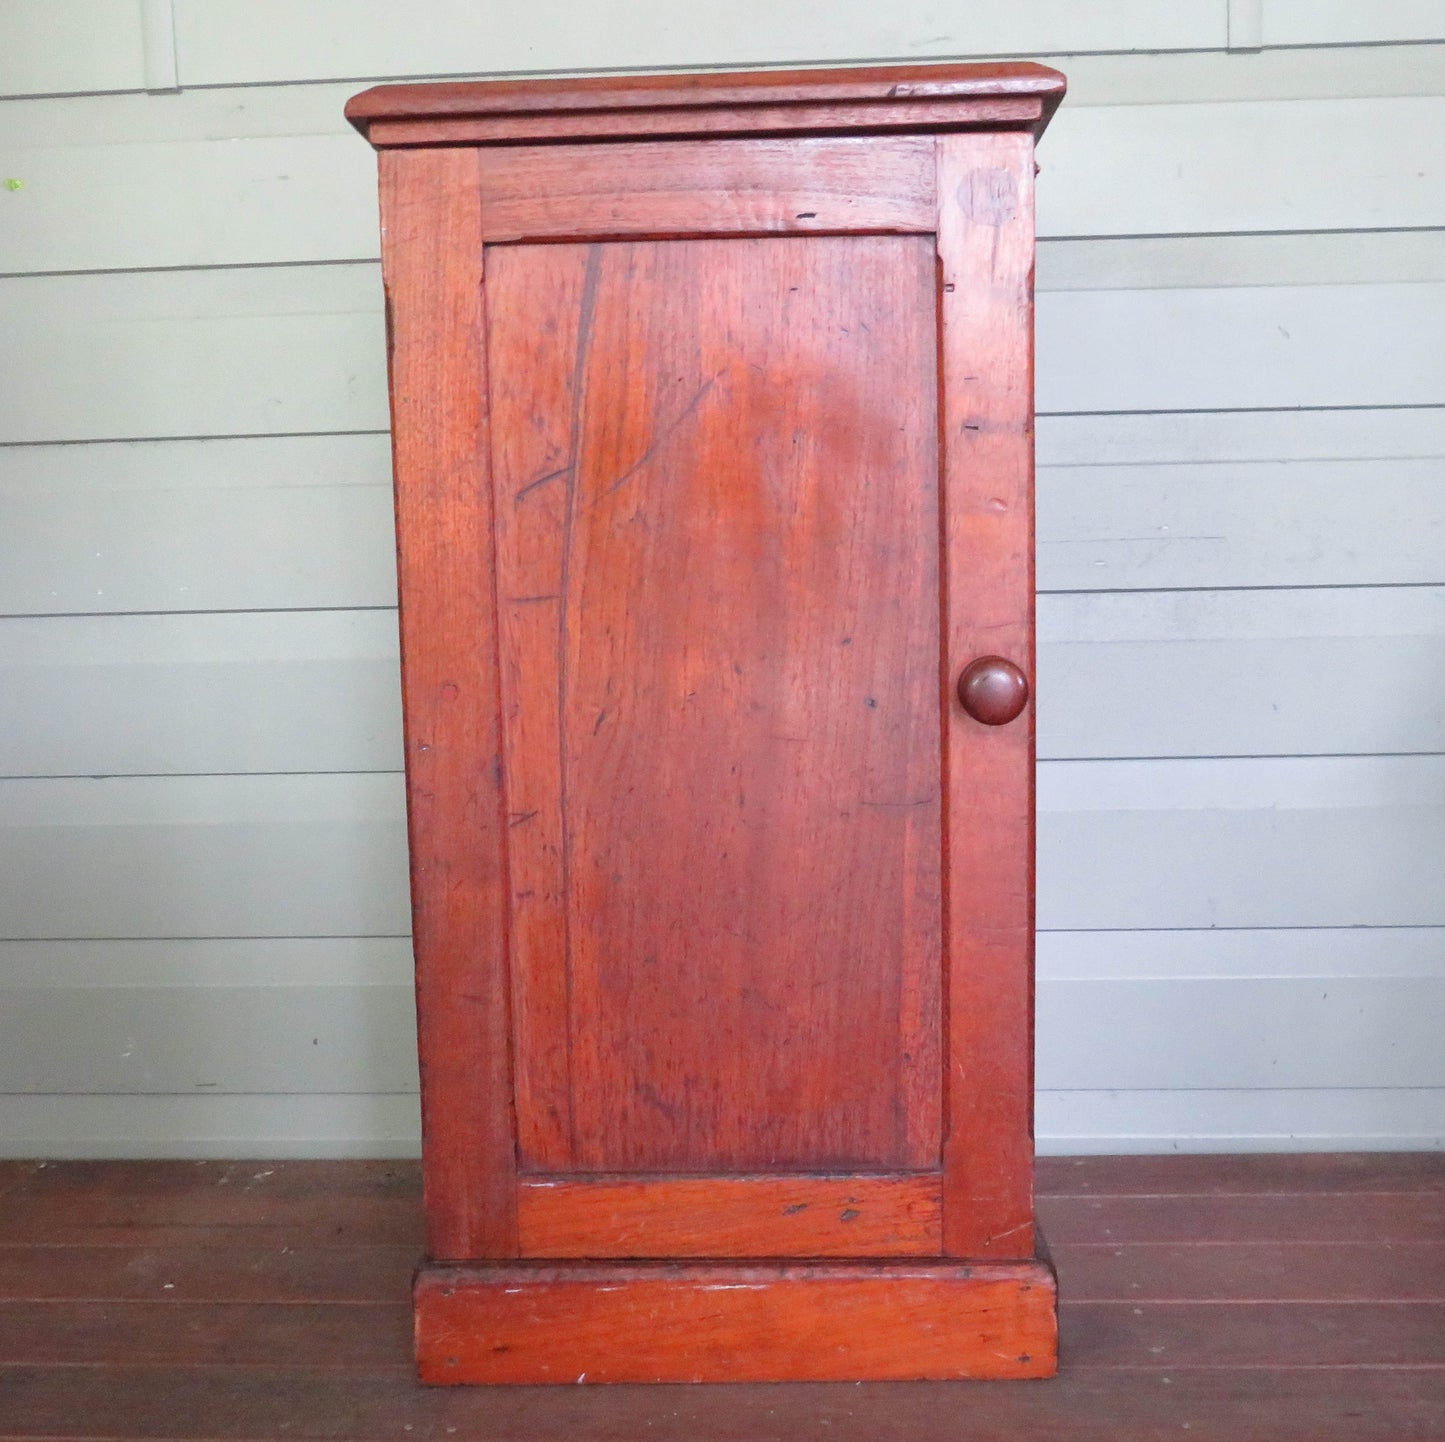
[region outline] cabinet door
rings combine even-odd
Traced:
[[[490,246],[485,267],[513,948],[514,1060],[520,1166],[528,1172],[654,1174],[937,1169],[941,1143],[941,894],[937,404],[933,245],[922,236],[781,237]]]
[[[389,219],[408,723],[430,1207],[443,1215],[439,1255],[607,1256],[1027,1254],[1028,719],[996,733],[962,716],[951,685],[979,641],[1028,665],[1028,327],[1024,135],[606,145],[387,156],[436,248],[428,277]],[[409,499],[405,431],[436,406],[453,459],[421,461],[443,484]],[[431,788],[448,752],[466,803]],[[1019,413],[999,421],[1001,388]]]

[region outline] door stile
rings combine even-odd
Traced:
[[[511,1084],[506,833],[496,641],[493,514],[487,410],[482,226],[478,156],[472,148],[386,151],[379,156],[383,215],[383,271],[392,326],[391,390],[414,939],[417,989],[428,1256],[435,1259],[517,1256],[515,1127]]]
[[[945,1112],[943,1234],[945,1255],[996,1260],[1034,1256],[1032,1197],[1032,1083],[1034,800],[1034,707],[1003,726],[983,725],[962,711],[954,689],[960,673],[975,657],[1002,656],[1033,676],[1033,137],[1026,132],[939,135],[937,165],[944,574],[945,843]]]

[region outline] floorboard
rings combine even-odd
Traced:
[[[1280,1153],[1040,1157],[1036,1164],[1036,1191],[1039,1196],[1119,1195],[1177,1195],[1270,1194],[1423,1192],[1439,1195],[1445,1176],[1445,1156],[1437,1152],[1377,1152],[1369,1153]]]
[[[414,1164],[318,1162],[0,1164],[0,1442],[276,1442],[549,1442],[795,1442],[1035,1442],[1182,1438],[1224,1442],[1445,1442],[1445,1155],[1054,1158],[1039,1165],[1040,1210],[1061,1276],[1062,1367],[1057,1380],[1036,1383],[686,1388],[420,1389],[411,1378],[407,1286],[419,1249],[420,1185]]]
[[[1216,1442],[1441,1442],[1445,1383],[1439,1372],[1218,1369],[1213,1371],[1074,1371],[1049,1382],[1012,1383],[741,1386],[722,1388],[423,1389],[399,1377],[292,1371],[257,1373],[228,1368],[173,1370],[97,1366],[77,1369],[8,1369],[0,1378],[7,1439],[36,1438],[242,1442],[289,1438],[318,1442],[707,1442],[836,1442],[837,1438],[887,1442],[1117,1442],[1187,1437]]]
[[[1082,1199],[1040,1197],[1037,1205],[1041,1225],[1052,1247],[1078,1243],[1131,1242],[1219,1243],[1305,1241],[1323,1243],[1391,1242],[1425,1242],[1445,1239],[1445,1193],[1330,1194],[1310,1193],[1297,1196],[1282,1194],[1230,1195],[1093,1196]]]
[[[1224,1299],[1236,1302],[1279,1301],[1290,1302],[1445,1301],[1445,1242],[1245,1242],[1225,1243],[1127,1243],[1081,1244],[1053,1248],[1053,1259],[1068,1285],[1068,1296],[1077,1301],[1206,1302]]]
[[[0,1245],[0,1307],[7,1301],[137,1301],[281,1303],[326,1302],[360,1303],[391,1302],[407,1297],[418,1256],[417,1246],[266,1247],[192,1243],[182,1246]]]

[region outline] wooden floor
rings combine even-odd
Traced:
[[[669,1442],[866,1439],[870,1442],[1181,1438],[1229,1442],[1445,1439],[1445,1155],[1049,1159],[1040,1164],[1040,1211],[1061,1277],[1063,1370],[1056,1381],[1016,1383],[421,1390],[410,1377],[408,1284],[418,1250],[419,1183],[414,1165],[391,1163],[0,1163],[0,1439],[345,1439],[349,1442],[461,1442],[473,1439]]]

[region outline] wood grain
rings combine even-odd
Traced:
[[[9,1242],[37,1247],[80,1246],[151,1249],[203,1245],[221,1248],[250,1245],[282,1250],[304,1246],[362,1246],[409,1247],[419,1256],[424,1242],[420,1186],[389,1198],[384,1193],[354,1198],[319,1187],[307,1197],[283,1201],[262,1192],[248,1194],[241,1189],[228,1198],[183,1193],[174,1197],[89,1193],[81,1186],[59,1194],[15,1193],[5,1201],[5,1236]]]
[[[9,1313],[12,1350],[70,1360],[0,1364],[0,1439],[243,1442],[286,1435],[310,1442],[390,1442],[407,1435],[472,1442],[561,1442],[581,1436],[652,1437],[664,1442],[796,1442],[800,1438],[957,1442],[962,1425],[971,1442],[1069,1442],[1098,1436],[1138,1442],[1184,1433],[1238,1442],[1434,1442],[1445,1433],[1445,1367],[1439,1364],[1441,1286],[1439,1222],[1430,1241],[1299,1241],[1317,1208],[1349,1203],[1369,1228],[1379,1199],[1438,1197],[1445,1183],[1441,1154],[1358,1155],[1093,1157],[1044,1159],[1043,1188],[1065,1167],[1072,1193],[1056,1197],[1059,1222],[1119,1198],[1114,1241],[1056,1248],[1066,1303],[1061,1375],[1046,1387],[754,1385],[720,1388],[417,1388],[410,1368],[404,1248],[335,1245],[367,1231],[386,1208],[418,1213],[419,1173],[412,1163],[75,1163],[0,1167],[0,1180],[51,1203],[57,1223],[40,1245],[20,1241],[8,1204],[0,1215],[0,1313]],[[1202,1205],[1202,1223],[1191,1243],[1142,1241],[1126,1199],[1140,1194]],[[112,1216],[123,1203],[137,1232],[187,1218],[154,1246],[75,1246],[88,1217]],[[1213,1198],[1251,1190],[1282,1203],[1271,1217],[1211,1210]],[[225,1217],[236,1224],[226,1245],[204,1224]]]
[[[459,143],[503,139],[652,134],[677,137],[700,133],[792,132],[815,129],[876,131],[890,126],[1013,125],[1041,130],[1064,94],[1064,78],[1057,72],[1028,62],[986,65],[944,65],[610,77],[384,86],[354,96],[345,109],[349,119],[374,145]]]
[[[1024,1258],[1034,1249],[1030,1184],[1032,1153],[1032,977],[1034,910],[1034,705],[1005,726],[986,726],[961,713],[950,683],[980,655],[1001,655],[1033,678],[1033,404],[1032,371],[1033,156],[1028,136],[939,137],[938,164],[944,537],[945,681],[947,1049],[944,1244],[949,1255]]]
[[[502,691],[512,945],[513,1078],[519,1161],[524,1166],[568,1167],[574,1133],[568,853],[562,760],[563,623],[558,610],[571,501],[574,436],[572,393],[580,337],[591,326],[595,300],[595,267],[551,263],[536,295],[505,283],[511,257],[506,249],[493,249],[489,285],[489,339],[499,614],[498,651]]]
[[[935,1173],[910,1176],[639,1178],[524,1180],[517,1198],[521,1255],[536,1258],[617,1258],[731,1256],[808,1257],[937,1256],[941,1243],[940,1179]]]
[[[23,1302],[76,1301],[288,1304],[305,1302],[394,1304],[407,1296],[420,1255],[420,1244],[323,1247],[212,1239],[203,1231],[168,1245],[148,1246],[33,1245],[0,1243],[0,1297]]]
[[[1056,1368],[1053,1273],[1038,1262],[969,1267],[941,1264],[836,1262],[812,1265],[594,1265],[422,1269],[416,1287],[418,1358],[422,1380],[437,1383],[490,1382],[525,1383],[810,1380],[886,1380],[1050,1376]],[[650,1346],[636,1346],[637,1329],[646,1328]]]
[[[1355,1153],[1316,1152],[1299,1154],[1089,1156],[1040,1158],[1036,1165],[1036,1188],[1039,1196],[1149,1196],[1172,1195],[1367,1193],[1433,1193],[1445,1188],[1445,1152]]]
[[[8,1159],[0,1162],[0,1198],[25,1187],[31,1180],[35,1172],[42,1164],[35,1161]]]
[[[1325,1243],[1438,1241],[1445,1233],[1445,1192],[1435,1189],[1420,1192],[1316,1195],[1304,1206],[1290,1193],[1254,1196],[1200,1196],[1187,1193],[1155,1197],[1093,1197],[1082,1208],[1052,1197],[1038,1198],[1039,1223],[1053,1244],[1117,1242],[1125,1236],[1141,1242],[1226,1242],[1248,1238],[1273,1241],[1293,1239]]]
[[[1063,92],[1061,77],[1034,66],[382,88],[352,102],[350,117],[383,152],[384,253],[393,341],[405,693],[430,1254],[415,1290],[418,1365],[425,1381],[856,1379],[1051,1375],[1056,1365],[1052,1271],[1034,1256],[1030,1182],[1032,862],[1032,140]],[[1014,671],[1016,708],[971,706],[994,740],[952,702],[958,671],[986,653]]]
[[[741,233],[932,232],[935,225],[933,146],[928,137],[829,137],[788,140],[760,139],[483,148],[479,153],[484,235],[488,241]]]
[[[480,211],[475,157],[464,151],[419,151],[380,157],[382,206],[387,219],[382,256],[388,303],[409,825],[429,1251],[439,1257],[515,1254],[515,1142],[510,1093],[505,837],[492,528],[488,467]]]
[[[295,1303],[300,1302],[392,1302],[408,1293],[421,1245],[323,1246],[293,1231],[291,1245],[274,1245],[201,1229],[151,1246],[0,1243],[0,1296],[20,1301],[98,1301]],[[1126,1302],[1138,1306],[1230,1298],[1238,1302],[1445,1302],[1445,1242],[1237,1242],[1227,1245],[1121,1241],[1057,1246],[1050,1250],[1071,1302]],[[905,1249],[886,1250],[898,1234],[875,1227],[864,1246],[879,1255],[909,1255]],[[522,1187],[519,1218],[524,1250],[537,1235],[529,1207],[530,1187]],[[574,1212],[558,1227],[563,1245],[581,1245]],[[594,1225],[589,1235],[594,1246],[616,1245],[617,1232]],[[915,1256],[938,1247],[936,1220],[924,1244],[912,1249]],[[855,1183],[848,1195],[868,1194]],[[654,1256],[656,1231],[647,1232]]]
[[[385,1303],[350,1302],[341,1304],[295,1303],[281,1306],[238,1302],[220,1304],[184,1302],[118,1304],[105,1301],[45,1302],[0,1302],[0,1366],[83,1365],[96,1356],[109,1355],[126,1365],[276,1367],[289,1365],[402,1372],[408,1369],[409,1316],[404,1294]]]
[[[938,1158],[938,794],[933,249],[923,238],[844,237],[489,248],[490,337],[517,961],[519,1124],[525,1166],[555,1170],[631,1171],[928,1166]]]
[[[373,119],[367,129],[368,139],[379,148],[448,145],[486,146],[559,140],[676,139],[703,136],[725,138],[756,133],[793,136],[843,132],[952,131],[979,128],[1037,133],[1045,122],[1045,102],[1033,97],[978,98],[961,105],[954,101],[925,99],[900,103],[859,103],[759,105],[742,114],[671,108],[570,113],[563,120],[543,114],[504,114],[454,119]]]
[[[812,1380],[893,1380],[1052,1376],[1052,1278],[1040,1264],[999,1264],[973,1268],[895,1264],[833,1264],[802,1267],[673,1267],[655,1278],[641,1267],[427,1269],[417,1284],[423,1381],[537,1383],[614,1382]],[[385,1303],[257,1305],[243,1302],[116,1306],[105,1302],[0,1302],[0,1366],[82,1365],[99,1354],[136,1365],[304,1366],[379,1371],[405,1367],[408,1320],[404,1297]],[[1445,1302],[1181,1304],[1155,1307],[1142,1327],[1128,1304],[1064,1300],[1061,1321],[1075,1365],[1081,1368],[1284,1366],[1307,1350],[1315,1367],[1445,1367]],[[663,1345],[641,1353],[635,1335],[644,1325]]]
[[[1283,1367],[1308,1354],[1311,1367],[1365,1368],[1387,1366],[1445,1368],[1445,1303],[1392,1301],[1339,1304],[1313,1299],[1305,1302],[1179,1303],[1154,1308],[1141,1328],[1131,1303],[1062,1303],[1061,1318],[1075,1362],[1081,1367],[1159,1368],[1240,1366]]]
[[[149,1159],[129,1160],[14,1161],[0,1164],[8,1191],[94,1217],[110,1204],[125,1204],[155,1214],[157,1209],[194,1219],[219,1221],[241,1216],[283,1223],[298,1214],[312,1218],[322,1215],[328,1202],[346,1213],[353,1207],[395,1206],[398,1210],[415,1210],[421,1199],[420,1169],[413,1160],[230,1160],[222,1161]]]
[[[101,1363],[82,1367],[22,1367],[0,1370],[7,1442],[40,1437],[95,1442],[97,1418],[105,1418],[106,1439],[247,1442],[284,1435],[312,1442],[386,1442],[412,1435],[448,1442],[570,1442],[580,1437],[647,1437],[658,1442],[797,1442],[801,1438],[849,1442],[956,1442],[965,1417],[969,1442],[1069,1442],[1093,1437],[1146,1442],[1189,1430],[1231,1442],[1437,1442],[1445,1421],[1445,1369],[1222,1368],[1157,1370],[1087,1369],[1068,1372],[1046,1386],[980,1386],[937,1382],[858,1387],[777,1384],[686,1387],[424,1389],[397,1374],[293,1369],[128,1367]]]
[[[1219,1244],[1117,1242],[1051,1246],[1051,1258],[1067,1281],[1067,1297],[1074,1303],[1107,1301],[1132,1303],[1209,1302],[1223,1295],[1240,1302],[1359,1302],[1386,1299],[1396,1302],[1445,1302],[1445,1242],[1244,1242]],[[1311,1196],[1303,1193],[1296,1202],[1306,1210]]]

